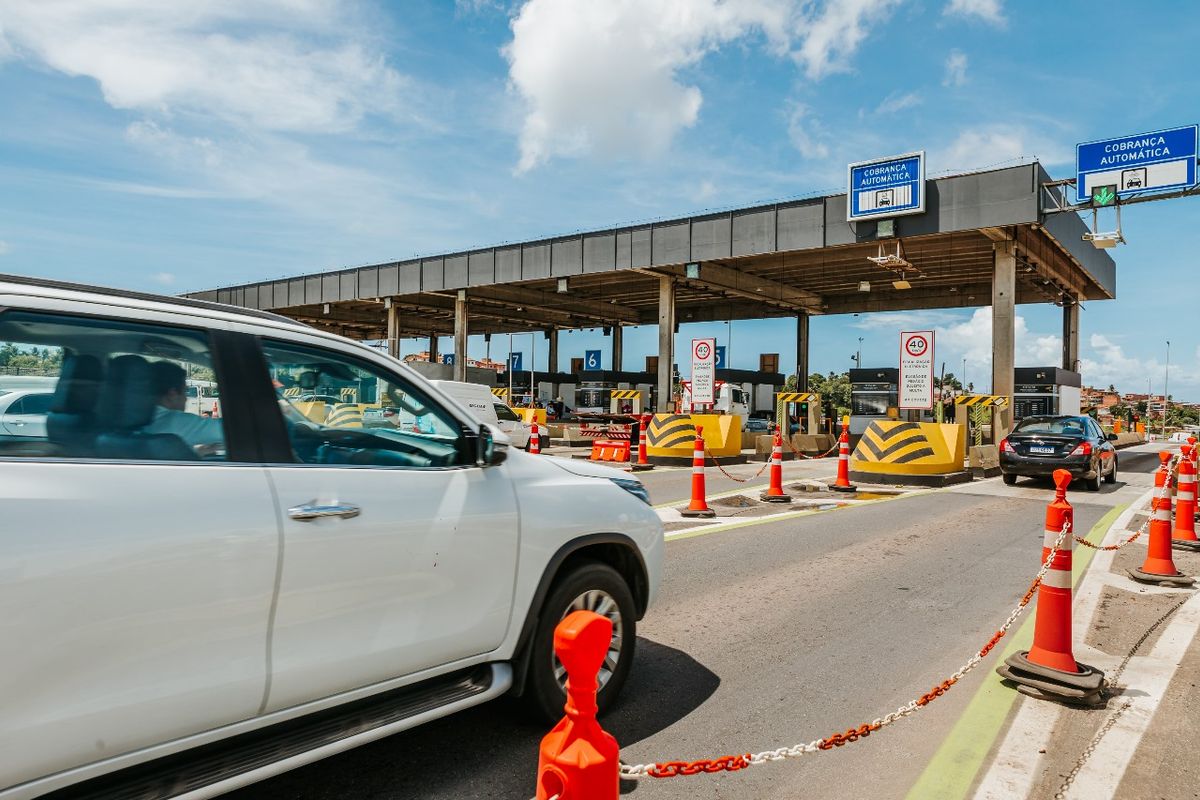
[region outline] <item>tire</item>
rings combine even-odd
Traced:
[[[1109,484],[1116,484],[1118,463],[1115,455],[1112,461],[1112,468],[1109,474],[1104,477],[1104,481]]]
[[[1088,492],[1096,492],[1100,491],[1101,485],[1102,468],[1098,463],[1094,478],[1084,478],[1084,484]]]
[[[1017,475],[1008,473],[1004,473],[1002,477],[1004,484],[1011,486],[1015,485],[1017,480]]]
[[[600,713],[604,713],[616,700],[631,668],[636,643],[636,609],[632,594],[624,578],[613,568],[605,564],[589,561],[580,564],[557,578],[541,610],[531,645],[530,662],[524,698],[534,713],[548,722],[555,722],[562,718],[566,696],[559,674],[565,680],[565,674],[553,651],[554,629],[566,614],[581,607],[600,613],[614,620],[614,645],[617,649],[614,667],[611,660],[613,649],[600,672],[600,688],[597,699]]]

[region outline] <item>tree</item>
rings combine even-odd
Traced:
[[[822,404],[839,418],[850,413],[851,386],[848,372],[838,373],[831,372],[826,375],[814,372],[809,378],[809,390],[821,394]]]

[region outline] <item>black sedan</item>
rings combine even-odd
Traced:
[[[999,457],[1004,483],[1014,485],[1018,476],[1049,476],[1057,469],[1067,469],[1075,480],[1082,479],[1089,491],[1099,491],[1101,479],[1109,483],[1115,482],[1117,473],[1117,454],[1111,442],[1117,437],[1114,433],[1106,435],[1092,418],[1085,416],[1036,416],[1023,418],[1009,436],[1001,441]]]

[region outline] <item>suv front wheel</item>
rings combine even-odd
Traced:
[[[605,564],[589,561],[576,566],[557,579],[540,614],[533,641],[526,696],[536,712],[551,723],[563,717],[567,672],[553,651],[554,629],[563,618],[576,610],[589,610],[607,618],[613,623],[613,637],[598,676],[599,688],[597,701],[600,713],[606,711],[615,701],[629,672],[633,660],[636,637],[636,612],[632,594],[624,578],[613,568]]]

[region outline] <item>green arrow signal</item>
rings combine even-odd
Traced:
[[[1107,206],[1111,205],[1115,202],[1116,198],[1115,186],[1106,186],[1097,187],[1093,192],[1092,197],[1092,203],[1097,206]]]

